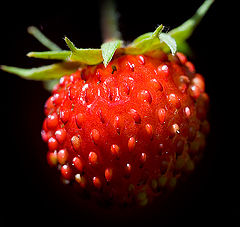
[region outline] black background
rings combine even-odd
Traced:
[[[209,117],[211,122],[211,133],[209,137],[205,156],[202,162],[188,182],[173,194],[165,204],[155,203],[146,209],[131,212],[121,211],[117,212],[101,208],[92,208],[87,201],[83,201],[75,196],[69,187],[62,184],[56,170],[49,167],[46,162],[46,145],[42,142],[40,134],[43,118],[43,105],[50,94],[42,88],[42,83],[23,80],[7,73],[1,72],[1,149],[0,153],[1,167],[1,202],[2,209],[0,217],[6,227],[14,221],[18,223],[42,224],[63,224],[72,223],[76,226],[86,224],[121,224],[125,226],[136,224],[151,224],[148,226],[168,226],[174,224],[194,225],[201,224],[227,224],[231,226],[239,224],[239,199],[237,187],[238,183],[238,158],[239,146],[233,146],[238,127],[234,115],[237,111],[236,91],[233,86],[230,70],[232,66],[232,54],[226,51],[226,42],[224,34],[226,22],[226,8],[222,1],[216,1],[189,40],[193,53],[191,59],[196,67],[197,71],[203,74],[206,80],[206,88],[211,100],[211,105]],[[102,1],[61,1],[57,3],[40,1],[28,2],[21,1],[21,3],[6,2],[0,13],[1,37],[1,55],[0,64],[10,65],[29,68],[49,63],[48,61],[27,58],[26,53],[33,51],[42,51],[46,49],[27,33],[27,27],[31,25],[37,26],[51,39],[65,50],[66,46],[63,39],[65,35],[71,39],[77,47],[88,48],[100,47],[102,41],[101,36],[99,7]],[[130,41],[139,35],[153,30],[161,23],[170,29],[179,25],[191,16],[201,4],[201,0],[163,1],[159,3],[153,0],[143,1],[117,1],[118,9],[120,15],[119,24],[124,40]]]

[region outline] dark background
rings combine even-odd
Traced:
[[[2,210],[0,216],[5,226],[10,225],[13,221],[24,224],[29,222],[33,227],[37,224],[66,224],[70,222],[76,225],[89,224],[97,225],[118,223],[124,226],[136,224],[149,224],[149,226],[166,226],[174,224],[182,224],[190,226],[211,224],[215,226],[218,224],[239,225],[239,192],[237,188],[239,179],[238,160],[237,155],[240,146],[234,146],[237,136],[237,127],[236,114],[238,106],[234,100],[237,96],[237,91],[233,86],[230,70],[233,64],[231,52],[226,52],[226,42],[224,34],[226,22],[226,9],[223,1],[216,1],[189,40],[193,53],[191,60],[195,64],[197,72],[203,73],[206,80],[206,88],[211,100],[211,105],[209,117],[211,122],[211,133],[209,137],[204,159],[187,183],[174,193],[165,204],[155,203],[147,209],[138,210],[131,213],[124,211],[117,212],[101,208],[92,208],[87,201],[83,201],[75,196],[69,187],[61,183],[57,171],[49,167],[46,162],[46,145],[42,142],[40,133],[44,117],[43,112],[43,105],[50,94],[42,88],[42,83],[23,80],[13,75],[1,72],[1,148],[0,152],[1,168],[1,203]],[[27,33],[27,27],[31,25],[37,26],[51,39],[64,49],[66,45],[63,39],[65,35],[71,39],[77,47],[88,48],[100,47],[102,41],[101,37],[99,8],[102,1],[61,1],[57,3],[40,1],[28,2],[21,1],[21,3],[6,2],[5,6],[1,8],[0,20],[1,32],[1,52],[0,64],[10,65],[28,68],[50,63],[44,60],[28,59],[25,54],[31,51],[43,51],[47,49]],[[152,31],[161,23],[171,29],[179,25],[191,16],[203,1],[198,0],[164,1],[160,4],[153,0],[143,1],[124,1],[116,1],[120,15],[119,22],[124,41],[130,41],[141,34]]]

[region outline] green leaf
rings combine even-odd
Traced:
[[[110,41],[102,44],[101,46],[103,61],[104,66],[106,67],[111,60],[114,54],[118,47],[119,49],[122,43],[122,41],[120,40],[112,40],[114,41]]]
[[[204,16],[210,7],[214,0],[205,0],[205,2],[203,3],[192,17],[180,26],[172,30],[168,34],[162,33],[163,27],[161,24],[154,32],[149,32],[142,35],[138,37],[129,45],[125,49],[125,54],[142,54],[148,51],[159,49],[161,49],[167,52],[171,51],[173,55],[177,50],[187,53],[191,53],[190,49],[187,43],[186,44],[186,39],[190,37],[192,33],[198,24]]]
[[[146,33],[142,35],[135,39],[131,45],[126,48],[126,52],[130,54],[141,54],[146,52],[152,49],[156,42],[159,42],[159,38],[158,37],[160,33],[161,33],[163,29],[163,25],[159,25],[156,30],[153,32]]]
[[[170,31],[168,34],[178,42],[187,40],[192,34],[194,30],[207,12],[210,7],[214,1],[215,0],[205,0],[205,2],[201,5],[193,16],[181,25],[178,27]]]
[[[170,49],[173,55],[174,54],[175,54],[177,50],[177,46],[176,42],[169,34],[163,33],[162,34],[163,26],[161,25],[153,32],[145,33],[134,40],[133,43],[126,48],[126,53],[131,54],[141,54],[152,50],[161,49],[167,52],[169,52]]]
[[[144,34],[143,34],[136,38],[133,42],[133,44],[136,44],[140,42],[145,39],[148,39],[152,36],[153,32],[149,32]]]
[[[174,55],[175,54],[177,50],[177,46],[176,42],[170,35],[165,33],[161,33],[160,35],[159,33],[159,37],[160,41],[164,42],[170,49],[172,54]]]
[[[72,42],[66,37],[65,36],[65,41],[70,49],[72,53],[71,54],[69,58],[69,60],[75,61],[79,62],[83,64],[94,65],[101,63],[103,60],[102,54],[102,50],[100,49],[80,49],[76,48]]]
[[[43,66],[38,68],[34,68],[28,69],[15,67],[2,65],[1,68],[2,70],[19,76],[25,79],[36,80],[42,81],[47,80],[57,79],[62,77],[64,75],[70,74],[76,71],[80,66],[80,64],[75,62],[61,62],[63,63],[58,63],[46,66]]]
[[[64,51],[53,51],[37,52],[31,52],[26,55],[29,57],[31,57],[43,59],[47,59],[62,60],[68,60],[71,54],[71,51],[67,51],[63,50]]]
[[[37,40],[50,50],[57,51],[61,50],[62,49],[50,40],[37,28],[33,26],[29,26],[31,27],[27,27],[29,28],[27,29],[29,34],[33,35]]]
[[[179,41],[181,42],[176,41],[177,45],[177,51],[180,52],[184,53],[189,56],[192,56],[193,54],[191,49],[189,45],[186,41]]]

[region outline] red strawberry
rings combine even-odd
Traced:
[[[51,165],[56,165],[56,158],[61,166],[61,174],[65,179],[76,181],[83,189],[100,198],[109,199],[117,203],[135,202],[144,205],[156,195],[162,192],[163,188],[173,188],[182,174],[193,170],[195,164],[201,156],[205,143],[205,137],[208,132],[209,125],[206,119],[206,114],[209,100],[207,95],[204,91],[204,78],[190,69],[184,55],[178,52],[175,57],[160,52],[153,54],[132,56],[125,55],[114,58],[106,68],[101,64],[80,69],[72,75],[63,77],[46,103],[45,108],[46,118],[42,130],[43,139],[48,142],[49,151],[48,160]]]
[[[46,116],[41,133],[43,141],[47,143],[48,147],[47,159],[50,166],[58,166],[64,182],[72,182],[79,187],[78,190],[86,191],[92,196],[102,200],[110,201],[114,204],[134,204],[145,205],[156,196],[174,188],[178,180],[183,176],[192,171],[202,155],[209,129],[207,114],[209,98],[205,91],[205,84],[203,76],[195,72],[195,67],[184,54],[176,51],[177,47],[176,42],[183,50],[187,45],[185,41],[211,4],[213,0],[206,0],[193,17],[178,28],[171,30],[168,34],[162,33],[163,25],[159,26],[154,32],[141,35],[130,44],[124,47],[122,40],[116,40],[105,42],[100,49],[78,49],[68,38],[64,38],[71,51],[63,51],[32,27],[28,30],[53,51],[43,52],[31,52],[27,56],[42,58],[64,60],[60,63],[33,69],[24,69],[6,66],[2,66],[3,70],[16,74],[27,79],[44,80],[52,80],[45,83],[48,88],[54,83],[52,94],[46,103],[44,111]],[[54,79],[60,79],[57,83]]]

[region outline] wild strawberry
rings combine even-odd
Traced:
[[[208,98],[202,100],[201,96],[206,96],[204,89],[204,81],[200,80],[202,89],[198,86],[200,94],[196,97],[189,88],[183,91],[178,86],[178,81],[183,77],[187,78],[184,86],[188,87],[199,79],[199,74],[192,73],[185,64],[180,61],[167,60],[163,61],[161,58],[142,55],[122,55],[114,58],[106,68],[101,64],[80,69],[74,74],[74,80],[70,79],[67,84],[62,84],[53,93],[49,100],[53,97],[63,97],[61,102],[53,105],[45,119],[57,119],[57,126],[44,127],[44,133],[54,135],[48,140],[52,141],[49,146],[50,152],[57,151],[57,158],[59,165],[62,165],[61,172],[64,178],[79,182],[78,176],[84,176],[85,180],[84,189],[100,198],[109,199],[118,203],[124,203],[132,201],[144,204],[162,191],[161,180],[164,176],[165,181],[164,188],[171,188],[180,177],[187,172],[193,170],[193,166],[198,159],[205,144],[206,133],[202,127],[206,122],[206,114],[198,116],[198,112],[204,111],[201,106],[207,106]],[[168,80],[163,74],[159,67],[166,64],[168,71]],[[123,81],[128,85],[130,92],[126,94],[121,88]],[[69,112],[68,122],[61,119],[61,112]],[[74,88],[76,92],[73,99],[70,93]],[[96,76],[101,71],[101,82]],[[158,84],[161,89],[157,89],[154,83]],[[87,80],[81,78],[86,78],[83,74],[88,74]],[[140,57],[145,64],[139,62]],[[132,68],[125,67],[130,64]],[[113,66],[116,69],[112,72]],[[169,59],[167,54],[165,59]],[[207,108],[203,108],[206,113]],[[199,101],[203,104],[198,105]]]
[[[162,32],[164,26],[160,25],[153,33],[147,33],[139,37],[126,47],[120,39],[104,43],[100,49],[77,49],[67,37],[65,40],[71,51],[32,52],[27,55],[33,57],[63,59],[63,62],[28,71],[14,67],[2,66],[2,69],[30,79],[42,80],[60,78],[59,83],[55,85],[52,94],[46,102],[44,111],[46,116],[41,133],[43,139],[48,145],[47,159],[50,165],[57,166],[66,182],[73,182],[79,186],[79,190],[86,190],[91,195],[101,200],[107,200],[115,204],[136,203],[140,205],[145,205],[155,197],[167,190],[172,190],[182,176],[192,171],[200,158],[206,142],[206,136],[209,131],[209,124],[207,120],[207,112],[209,104],[209,98],[205,91],[205,84],[203,76],[197,73],[194,66],[183,53],[176,52],[176,43],[174,37],[179,43],[184,42],[183,35],[193,29],[195,25],[189,24],[173,30],[167,34]],[[201,6],[201,13],[197,12],[198,16],[202,17],[212,2],[208,0]],[[195,18],[190,19],[197,23],[202,18]]]

